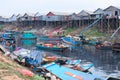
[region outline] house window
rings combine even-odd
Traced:
[[[118,14],[118,11],[115,11],[115,16],[119,15]]]
[[[28,17],[25,17],[25,19],[28,19]]]
[[[48,18],[50,18],[49,15]]]

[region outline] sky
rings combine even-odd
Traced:
[[[13,14],[17,14],[21,13],[19,14],[30,13],[34,13],[39,12],[41,14],[46,14],[50,11],[57,12],[65,12],[74,13],[72,12],[78,13],[82,10],[94,11],[98,8],[100,8],[104,9],[112,5],[112,6],[116,6],[120,7],[120,0],[1,0],[0,3],[0,16],[11,16]]]

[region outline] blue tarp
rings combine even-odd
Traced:
[[[71,76],[64,73],[68,72],[71,73],[75,75],[83,78],[83,80],[95,80],[95,78],[99,79],[100,80],[107,80],[105,78],[95,75],[86,73],[79,71],[68,68],[54,63],[51,64],[44,65],[44,67],[49,71],[63,80],[79,80],[73,76]]]

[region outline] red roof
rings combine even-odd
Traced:
[[[50,12],[46,15],[49,16],[54,16],[55,14],[51,12]]]

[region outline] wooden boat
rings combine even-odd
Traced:
[[[112,50],[112,46],[105,46],[101,45],[97,45],[95,46],[97,50]]]
[[[60,45],[59,46],[51,44],[37,44],[36,47],[38,49],[46,50],[55,51],[61,51],[61,52],[67,49],[67,47]]]
[[[63,58],[60,58],[58,59],[54,62],[64,66],[72,69],[77,70],[84,72],[89,73],[89,69],[94,66],[93,63],[90,63],[82,64],[80,59],[76,60],[67,59]],[[91,73],[91,72],[90,71],[90,73]]]
[[[97,44],[95,47],[97,48],[95,49],[102,50],[112,50],[112,46],[111,42],[109,42],[105,41],[105,42],[101,44]]]
[[[78,46],[82,45],[82,41],[73,39],[74,38],[68,37],[64,37],[62,38],[63,42],[64,42],[71,45]]]
[[[54,62],[57,58],[56,56],[47,56],[49,57],[44,57],[43,60],[43,62],[48,63]]]
[[[112,51],[115,52],[120,52],[120,43],[114,43],[112,46]]]

